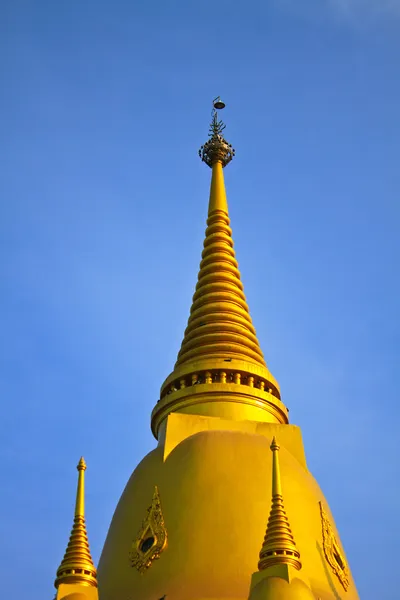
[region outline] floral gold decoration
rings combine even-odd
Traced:
[[[129,557],[131,562],[131,566],[136,568],[140,573],[144,573],[151,565],[153,561],[159,558],[167,543],[167,533],[162,512],[159,494],[157,486],[155,488],[151,504],[148,509],[146,517],[136,538],[133,542]]]
[[[338,578],[344,589],[347,591],[349,584],[349,570],[345,559],[341,551],[326,513],[321,502],[319,502],[321,514],[323,541],[323,546],[326,559],[335,574]]]

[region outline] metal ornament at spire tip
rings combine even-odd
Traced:
[[[279,451],[280,447],[277,442],[275,437],[274,435],[270,446],[271,451]]]
[[[226,106],[219,96],[213,100],[212,119],[209,131],[209,140],[200,148],[199,153],[201,160],[211,167],[218,162],[224,167],[231,161],[235,154],[235,150],[233,149],[232,145],[227,142],[223,136],[223,132],[226,127],[222,120],[218,120],[217,111],[222,109]]]
[[[86,467],[86,463],[83,457],[84,456],[82,456],[79,461],[78,466],[77,464],[77,469],[78,471],[82,470],[86,470],[87,466]]]
[[[220,95],[213,100],[213,104],[214,108],[218,110],[222,110],[226,106],[224,102],[220,99]]]

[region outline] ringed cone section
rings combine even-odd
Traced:
[[[54,584],[57,589],[61,583],[70,584],[80,584],[97,587],[97,573],[90,553],[84,513],[84,473],[86,469],[86,464],[82,456],[79,462],[77,469],[79,474],[76,498],[75,513],[73,527],[64,557],[57,571],[57,576]]]
[[[272,504],[266,532],[261,550],[259,556],[258,570],[262,571],[273,565],[282,564],[290,565],[299,570],[301,569],[300,554],[297,549],[284,506],[283,501],[278,452],[280,448],[274,436],[270,447],[273,454],[272,489]]]
[[[247,361],[266,368],[265,361],[252,322],[244,293],[234,249],[226,196],[222,166],[219,161],[213,164],[207,226],[198,279],[187,327],[175,367],[180,367],[186,363],[196,360],[227,358]]]

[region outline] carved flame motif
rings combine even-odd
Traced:
[[[155,486],[152,502],[148,509],[146,517],[136,538],[133,542],[129,557],[131,562],[131,566],[136,568],[139,572],[143,573],[146,569],[150,567],[153,561],[159,558],[167,543],[167,533],[162,512],[159,494],[157,486]]]
[[[335,573],[346,592],[349,585],[349,571],[344,557],[341,551],[326,513],[321,502],[319,502],[321,514],[323,539],[323,545],[325,556],[334,573]]]

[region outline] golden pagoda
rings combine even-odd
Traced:
[[[57,573],[58,599],[82,600],[98,592],[100,600],[250,600],[357,600],[358,595],[329,507],[317,483],[308,469],[300,429],[288,422],[288,409],[281,399],[279,385],[267,367],[249,312],[233,245],[223,171],[236,153],[223,136],[225,126],[218,114],[225,105],[218,97],[214,102],[209,138],[199,151],[200,157],[212,170],[207,225],[199,272],[188,323],[174,369],[161,386],[160,397],[151,414],[151,428],[158,444],[133,471],[114,513],[99,563],[97,576],[91,560],[84,528],[83,504],[77,503],[74,528],[81,533],[73,533],[64,559]]]

